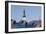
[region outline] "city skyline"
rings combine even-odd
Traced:
[[[12,14],[11,18],[17,21],[17,22],[20,21],[23,16],[23,11],[25,10],[26,17],[29,21],[33,20],[37,20],[41,19],[41,6],[25,6],[15,5],[11,5],[11,16]]]

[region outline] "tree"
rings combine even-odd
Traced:
[[[16,24],[16,21],[14,19],[13,24]]]

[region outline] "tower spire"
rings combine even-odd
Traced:
[[[25,10],[23,12],[23,17],[26,17]]]

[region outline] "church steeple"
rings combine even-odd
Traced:
[[[23,12],[23,17],[26,17],[25,10]]]

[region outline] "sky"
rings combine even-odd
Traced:
[[[11,5],[11,19],[16,20],[18,23],[23,17],[23,12],[25,9],[26,18],[29,20],[27,21],[37,20],[41,19],[41,6],[25,6],[15,5]]]

